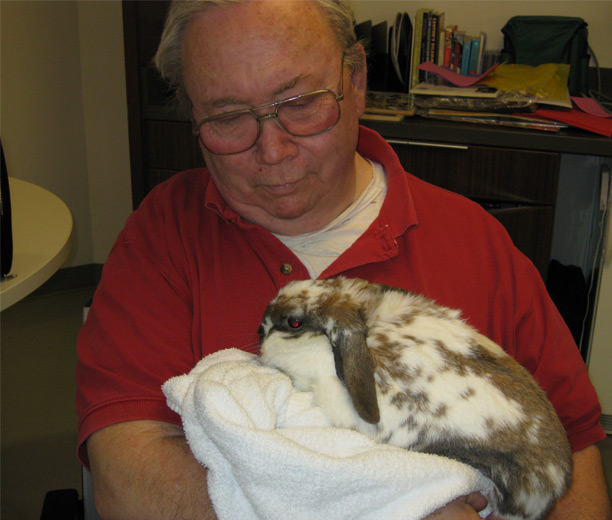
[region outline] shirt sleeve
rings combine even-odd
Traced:
[[[188,267],[175,223],[152,205],[145,205],[131,216],[108,258],[86,322],[78,338],[77,393],[76,402],[79,419],[79,457],[84,464],[89,465],[84,441],[95,431],[115,423],[131,420],[148,419],[165,421],[180,424],[180,419],[167,406],[160,386],[170,377],[187,372],[195,365],[191,336],[193,317]]]

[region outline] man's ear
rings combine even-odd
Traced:
[[[355,105],[358,117],[361,117],[365,109],[365,98],[367,87],[367,67],[366,54],[365,50],[360,43],[359,47],[354,57],[358,58],[354,71],[351,76],[351,82],[354,93]]]

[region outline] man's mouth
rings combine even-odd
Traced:
[[[298,181],[280,184],[270,185],[265,185],[264,188],[267,191],[275,195],[281,196],[290,194],[296,190],[301,180]]]

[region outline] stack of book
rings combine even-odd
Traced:
[[[418,65],[422,63],[429,62],[444,66],[458,73],[465,75],[475,75],[480,74],[499,60],[499,53],[486,51],[487,34],[481,31],[477,36],[468,35],[465,31],[459,31],[457,25],[445,25],[445,14],[428,9],[422,8],[417,11],[414,23],[414,38],[412,64],[411,87],[430,78],[429,72],[419,70]]]

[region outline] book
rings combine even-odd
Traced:
[[[448,25],[445,29],[444,34],[444,60],[442,65],[448,68],[452,67],[451,66],[452,46],[454,32],[457,28],[457,26]]]
[[[463,75],[468,75],[469,73],[470,61],[472,36],[465,36],[463,47],[462,61],[461,62],[460,73]]]
[[[421,82],[415,86],[410,90],[410,94],[420,95],[454,97],[494,98],[498,97],[498,93],[497,89],[485,86],[458,87],[447,84],[437,84],[425,82]]]
[[[372,115],[370,116],[378,115],[409,116],[414,115],[416,110],[413,103],[412,97],[406,93],[378,92],[369,91],[366,95],[366,102],[365,113]]]
[[[479,40],[480,42],[479,52],[478,57],[477,74],[482,73],[483,69],[484,56],[486,44],[487,36],[485,32],[480,32]]]
[[[461,31],[455,31],[453,38],[453,47],[451,69],[456,72],[460,73],[463,56],[463,50],[465,39],[465,32]]]
[[[481,39],[477,38],[473,38],[471,42],[470,51],[470,58],[469,63],[468,74],[473,75],[477,75],[479,66],[478,62],[480,54]]]
[[[428,60],[435,63],[437,54],[438,38],[439,31],[438,27],[440,16],[438,13],[432,13],[431,18],[431,27],[429,31],[429,49]]]
[[[405,116],[401,114],[384,114],[372,112],[372,113],[366,111],[360,118],[362,120],[386,121],[391,122],[399,122],[403,120]]]
[[[430,18],[432,13],[430,10],[426,10],[423,14],[421,41],[421,50],[418,63],[423,63],[428,61],[429,51],[428,46],[430,43],[429,35],[431,30]],[[419,80],[422,81],[426,80],[428,78],[428,74],[424,71],[419,70]]]
[[[418,66],[421,62],[421,50],[423,27],[423,18],[427,9],[423,8],[417,10],[413,26],[413,35],[414,33],[413,44],[412,72],[411,87],[419,83],[419,71]]]
[[[436,119],[440,119],[454,121],[512,127],[553,132],[557,132],[563,128],[567,128],[569,125],[562,122],[552,121],[548,121],[530,116],[524,116],[513,114],[487,113],[437,109],[430,109],[420,116]]]

